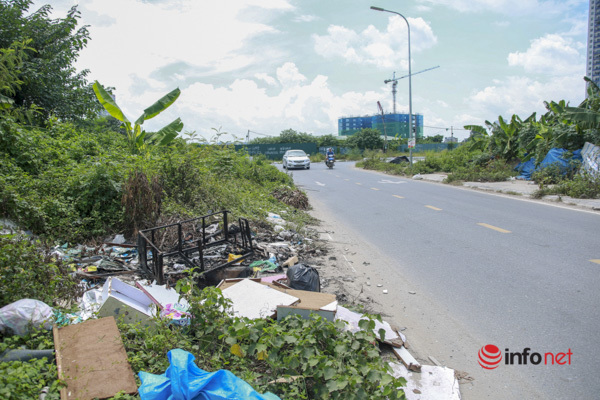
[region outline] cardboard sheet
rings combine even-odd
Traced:
[[[104,399],[112,397],[120,391],[131,394],[137,393],[137,386],[132,369],[127,360],[127,355],[115,320],[113,316],[96,320],[89,320],[85,322],[60,328],[54,326],[53,330],[56,356],[59,378],[68,385],[61,390],[61,400],[91,400],[95,398]]]

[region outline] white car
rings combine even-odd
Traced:
[[[306,169],[310,169],[310,160],[307,154],[302,150],[288,150],[284,155],[282,161],[284,170],[285,169],[299,168]]]

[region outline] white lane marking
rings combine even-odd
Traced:
[[[403,184],[407,182],[405,181],[394,181],[385,179],[383,180],[378,181],[378,183],[389,184]]]
[[[327,186],[325,184],[318,181],[315,181],[317,185],[322,186]]]

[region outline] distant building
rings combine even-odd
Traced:
[[[588,36],[587,61],[586,75],[594,81],[598,85],[600,85],[600,0],[589,0]]]
[[[444,139],[444,143],[458,143],[458,138],[451,136],[453,137],[445,137]]]
[[[365,128],[370,128],[379,130],[383,136],[384,132],[389,137],[409,138],[409,114],[384,114],[383,119],[381,114],[358,117],[342,117],[338,119],[338,136],[349,136]],[[413,125],[416,139],[423,137],[423,115],[419,114],[413,114]]]

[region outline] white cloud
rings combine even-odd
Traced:
[[[376,102],[383,97],[383,93],[370,91],[365,93],[349,92],[339,95],[334,94],[329,87],[327,77],[318,74],[311,82],[304,76],[293,63],[286,63],[277,69],[277,79],[281,86],[277,93],[270,95],[253,80],[247,79],[237,79],[229,86],[223,87],[197,82],[185,90],[173,107],[177,115],[185,116],[186,129],[197,129],[199,133],[212,136],[211,128],[223,127],[223,130],[239,136],[249,129],[276,135],[283,130],[291,127],[298,130],[320,134],[337,134],[337,119],[343,115],[364,114],[366,109],[375,109]],[[262,75],[259,80],[264,80]]]
[[[422,3],[433,6],[440,5],[455,9],[461,12],[481,12],[490,11],[507,15],[548,14],[559,15],[574,5],[579,4],[584,2],[584,0],[556,1],[532,0],[418,0]]]
[[[300,15],[294,19],[294,21],[299,22],[311,22],[319,19],[320,18],[314,15]]]
[[[543,37],[532,40],[530,47],[526,52],[517,52],[508,54],[508,62],[509,66],[522,66],[526,72],[539,74],[558,75],[576,74],[581,75],[586,73],[581,69],[584,61],[570,39],[566,39],[559,35],[554,34],[550,34]]]
[[[407,27],[405,21],[400,16],[393,16],[389,18],[386,30],[382,31],[371,25],[360,33],[342,26],[330,25],[326,35],[313,35],[316,53],[326,58],[342,57],[346,62],[376,66],[382,68],[389,68],[400,65],[403,69],[408,69],[407,57],[408,43]],[[421,18],[408,18],[411,29],[411,52],[417,52],[432,47],[437,43],[437,39],[429,25]]]
[[[274,86],[277,85],[277,81],[272,77],[269,75],[265,73],[257,73],[253,76],[255,76],[255,78],[261,80],[265,82],[270,86]]]
[[[481,115],[481,123],[486,119],[495,119],[498,115],[509,116],[516,113],[524,119],[534,112],[545,113],[544,101],[557,101],[565,99],[575,105],[582,101],[584,96],[584,87],[581,76],[568,75],[560,77],[553,77],[549,82],[543,82],[525,77],[510,77],[504,81],[494,81],[494,84],[475,93],[466,100],[464,107],[470,109],[472,114]]]

